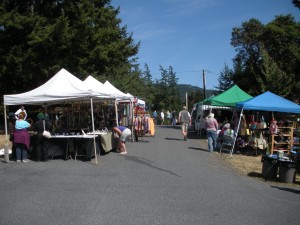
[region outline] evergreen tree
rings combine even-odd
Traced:
[[[291,77],[287,76],[285,72],[280,69],[274,61],[263,48],[262,49],[261,53],[262,53],[261,61],[259,64],[260,70],[261,74],[256,74],[258,73],[254,72],[253,73],[256,78],[257,82],[257,86],[259,86],[259,90],[262,90],[262,92],[271,91],[271,92],[275,92],[279,95],[284,97],[288,97],[288,93],[291,93],[291,89],[293,85],[294,80]]]
[[[178,77],[177,79],[176,74],[171,66],[167,69],[166,69],[161,66],[160,65],[161,77],[161,78],[155,82],[154,87],[154,92],[155,100],[153,106],[154,109],[159,110],[176,110],[176,111],[181,108],[180,107],[182,103],[180,99],[180,96],[179,91],[177,85]]]
[[[182,104],[181,99],[180,101],[180,96],[177,84],[178,84],[178,77],[177,79],[176,74],[174,71],[172,66],[169,66],[168,74],[169,76],[169,82],[168,89],[169,93],[168,100],[169,106],[169,110],[177,110],[181,108]]]
[[[220,77],[219,75],[218,82],[219,82],[218,86],[215,86],[216,89],[221,92],[225,91],[231,87],[233,86],[233,71],[225,64],[224,68],[220,73]]]
[[[292,1],[295,6],[296,7],[300,9],[300,0],[294,0]]]
[[[194,104],[195,104],[203,100],[204,99],[203,92],[199,90],[195,90],[197,91],[192,91],[188,96],[188,108],[190,112],[193,108]]]
[[[142,73],[142,78],[144,82],[144,86],[145,88],[144,90],[145,94],[144,98],[146,99],[147,105],[148,110],[154,111],[153,106],[154,106],[155,96],[154,91],[154,86],[152,78],[151,72],[148,65],[146,63],[144,66],[144,70]]]
[[[134,56],[138,53],[139,43],[135,44],[133,40],[132,35],[127,33],[127,28],[120,26],[121,20],[116,17],[119,13],[119,9],[114,9],[110,4],[110,0],[51,0],[47,1],[39,0],[34,1],[30,0],[25,0],[21,1],[1,1],[0,6],[0,88],[2,93],[7,94],[18,93],[30,90],[44,83],[63,67],[79,78],[82,79],[91,74],[101,81],[109,80],[115,84],[125,84],[121,87],[124,91],[129,83],[119,82],[126,80],[123,78],[139,80],[139,72],[136,68],[136,59]]]

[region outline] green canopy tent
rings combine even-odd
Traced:
[[[236,103],[245,101],[250,99],[253,98],[252,96],[245,92],[236,85],[234,85],[234,86],[230,88],[222,93],[216,96],[205,99],[202,104],[205,105],[220,106],[235,107],[236,105]]]

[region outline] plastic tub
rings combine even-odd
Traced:
[[[293,161],[289,161],[279,160],[279,181],[282,182],[287,183],[291,183],[295,182],[296,172],[296,163]]]
[[[278,162],[277,158],[271,157],[270,157],[267,155],[263,156],[262,155],[262,160],[263,164],[262,169],[262,177],[266,179],[272,179],[277,178],[278,168]]]

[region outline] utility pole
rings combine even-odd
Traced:
[[[185,95],[186,101],[186,108],[188,111],[188,95],[186,91],[186,97]]]
[[[205,100],[206,98],[206,81],[205,74],[205,70],[203,70],[203,96]]]

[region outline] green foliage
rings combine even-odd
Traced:
[[[195,91],[193,91],[191,92],[189,96],[188,94],[188,110],[191,111],[193,107],[194,104],[199,102],[204,99],[203,94],[203,92],[199,89]]]
[[[258,66],[260,68],[258,73],[257,74],[254,70],[253,73],[256,79],[257,83],[258,90],[260,90],[263,92],[270,91],[284,97],[288,97],[288,93],[291,93],[291,89],[293,85],[294,80],[293,80],[292,76],[288,76],[285,72],[281,70],[275,62],[268,54],[266,50],[262,48],[261,52],[262,56],[261,57],[261,61]]]
[[[295,6],[296,7],[300,9],[300,0],[294,0],[292,1]]]
[[[168,69],[166,69],[161,66],[160,67],[161,75],[160,79],[153,83],[152,91],[153,97],[152,109],[155,110],[167,110],[171,111],[180,109],[180,108],[182,104],[180,98],[178,87],[177,85],[178,79],[171,65]],[[145,76],[149,78],[149,75]],[[146,70],[147,72],[147,68],[146,66]]]
[[[251,19],[247,22],[244,22],[241,27],[233,29],[231,42],[232,46],[236,48],[237,54],[234,60],[234,68],[232,78],[233,82],[238,85],[244,90],[250,94],[255,95],[262,93],[268,90],[292,100],[299,100],[300,74],[300,23],[295,21],[293,17],[289,15],[276,16],[273,21],[265,25],[256,19]]]

